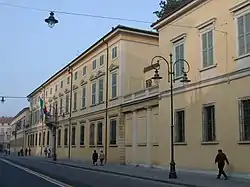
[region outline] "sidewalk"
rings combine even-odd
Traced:
[[[133,166],[129,165],[127,166],[116,164],[108,164],[104,166],[93,166],[92,163],[74,160],[62,159],[58,159],[58,161],[54,161],[51,159],[40,157],[30,156],[32,157],[20,157],[28,160],[34,160],[50,162],[50,163],[63,165],[77,168],[81,168],[87,170],[92,170],[96,171],[133,177],[147,180],[151,180],[166,183],[181,185],[188,187],[250,187],[250,180],[247,180],[235,178],[230,178],[227,180],[220,180],[216,179],[216,176],[201,174],[196,174],[180,171],[177,170],[178,179],[168,179],[168,171],[160,169],[152,168],[146,168]]]

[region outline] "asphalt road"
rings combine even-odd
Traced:
[[[21,159],[21,156],[11,160],[11,162],[31,169],[32,170],[50,177],[57,180],[65,183],[75,187],[129,187],[133,186],[137,187],[141,186],[146,187],[181,187],[175,185],[159,183],[154,181],[144,180],[128,177],[100,172],[74,168],[60,165],[56,165],[51,163],[40,161],[29,160]],[[0,179],[4,178],[3,183],[0,182],[0,187],[10,187],[8,186],[15,187],[18,183],[20,187],[21,182],[30,181],[30,184],[27,186],[37,186],[56,187],[46,181],[44,181],[35,176],[26,173],[14,167],[4,163],[0,162],[1,166],[1,174]],[[11,181],[14,183],[5,183],[12,179],[14,174],[16,181]]]
[[[14,187],[27,186],[45,187],[58,187],[58,185],[52,183],[33,174],[27,172],[21,169],[9,164],[4,162],[0,160],[0,186],[3,187]]]

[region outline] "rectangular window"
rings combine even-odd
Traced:
[[[38,141],[40,143],[38,143],[40,147],[41,145],[41,140],[42,136],[41,138],[42,135],[40,131],[39,136],[38,140],[39,139]]]
[[[57,85],[55,85],[55,92],[57,92]]]
[[[50,94],[52,94],[52,88],[50,88]]]
[[[68,113],[69,111],[69,95],[66,95],[66,101],[65,112]]]
[[[99,103],[103,102],[103,79],[99,79],[99,83],[98,81],[99,86],[98,84],[99,90],[98,97]]]
[[[86,106],[86,88],[84,85],[82,88],[82,108],[85,108]]]
[[[95,124],[91,124],[90,127],[90,134],[89,139],[90,137],[89,141],[89,145],[94,145],[95,141],[94,143],[95,135]]]
[[[43,147],[45,144],[45,132],[43,132],[42,143]]]
[[[96,68],[96,60],[93,60],[92,63],[92,70],[95,70]]]
[[[74,74],[74,80],[77,80],[78,72],[77,74],[77,70]]]
[[[115,48],[112,48],[112,59],[118,58],[117,57],[117,47],[113,47]]]
[[[116,129],[117,123],[115,122],[118,122],[114,119],[113,118],[110,122],[110,144],[112,145],[116,145],[116,135],[117,137],[116,133]]]
[[[75,138],[76,132],[76,127],[72,127],[72,137],[70,138],[72,138],[71,142],[72,140],[72,145],[75,146],[76,142],[75,143],[76,136]]]
[[[152,87],[152,79],[147,79],[146,82],[146,88],[148,88]]]
[[[215,121],[215,106],[213,105],[205,105],[203,108],[203,141],[206,142],[211,142],[216,140],[216,136]]]
[[[202,34],[202,50],[203,64],[203,68],[205,68],[210,66],[214,64],[214,60],[213,47],[213,30],[211,30],[207,32]]]
[[[182,74],[184,66],[184,61],[180,59],[184,59],[184,43],[182,42],[183,43],[179,43],[175,44],[174,49],[174,61],[176,62],[175,67],[175,77],[177,78],[181,76],[182,76],[183,72]]]
[[[85,135],[85,127],[83,124],[80,128],[80,145],[84,145]]]
[[[111,89],[112,93],[111,91],[111,97],[113,98],[117,97],[117,73],[115,72],[116,73],[112,73],[111,78],[111,85],[112,89],[111,87],[112,91]]]
[[[237,19],[238,31],[238,55],[241,56],[250,53],[250,13],[248,13],[242,16]]]
[[[96,83],[94,83],[96,82],[92,83],[92,90],[91,88],[92,100],[91,98],[92,102],[91,100],[92,105],[95,105],[96,103]]]
[[[73,109],[74,111],[77,110],[77,92],[74,92],[74,96]]]
[[[63,82],[62,80],[60,86],[61,84],[61,88],[63,88]]]
[[[59,113],[62,114],[63,102],[63,98],[60,98],[60,106]]]
[[[60,146],[61,144],[61,129],[58,129],[57,136],[57,145]]]
[[[47,131],[47,141],[46,139],[47,146],[49,146],[50,138],[50,133],[51,132]]]
[[[176,111],[175,118],[176,122],[175,120],[175,142],[185,142],[185,111],[183,110],[179,110],[181,111]]]
[[[65,128],[64,131],[64,146],[67,146],[68,144],[68,128]]]
[[[70,77],[67,77],[67,84],[70,84]]]
[[[97,141],[97,145],[102,145],[103,133],[103,126],[102,122],[99,122],[97,125],[97,135],[98,133]]]
[[[86,71],[86,66],[84,66],[82,71],[82,75],[85,76],[87,72]]]
[[[245,100],[241,100],[239,104],[239,109],[240,125],[240,141],[250,141],[250,99],[243,99]]]
[[[48,95],[48,92],[46,90],[45,94],[47,98]]]
[[[100,66],[103,66],[104,64],[104,55],[101,55],[100,58]]]
[[[37,138],[38,134],[36,132],[35,137],[35,146],[37,146],[38,136]]]

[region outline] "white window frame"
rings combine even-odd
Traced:
[[[81,104],[82,108],[86,108],[86,86],[84,86],[86,85],[82,86],[82,106]],[[83,89],[85,94],[84,96],[83,94]],[[84,104],[83,106],[83,102],[84,100]]]
[[[78,72],[76,70],[74,73],[74,80],[77,80],[78,76]]]
[[[211,103],[207,104],[203,104],[202,107],[202,133],[203,131],[202,136],[202,142],[216,142],[217,138],[216,120],[216,104],[214,103]],[[205,113],[207,107],[214,107],[214,121],[212,127],[214,132],[214,136],[212,135],[213,136],[211,140],[208,140],[207,134],[208,126],[207,128],[208,122],[207,124],[206,117],[207,117]]]
[[[237,50],[236,53],[238,58],[248,56],[250,55],[250,52],[248,53],[245,51],[246,53],[241,55],[239,53],[239,42],[238,37],[239,39],[238,24],[238,18],[242,17],[240,16],[245,16],[245,15],[250,13],[250,7],[247,7],[247,9],[243,11],[238,11],[240,12],[235,13],[235,18],[234,16],[235,20],[236,34],[236,46]],[[246,51],[247,50],[246,41],[246,36],[244,42],[245,42],[245,49]],[[245,29],[245,18],[244,20],[244,31]],[[244,34],[246,35],[246,33]]]
[[[200,34],[200,38],[201,52],[201,62],[202,62],[201,66],[202,68],[200,69],[205,69],[215,65],[215,56],[214,43],[215,35],[214,37],[215,32],[214,31],[214,27],[215,26],[211,25],[205,28],[206,29],[201,30]],[[208,35],[209,32],[212,32],[212,40],[213,60],[212,64],[210,64],[206,66],[204,66],[203,55],[203,35],[206,34]],[[208,45],[208,37],[207,38],[206,36],[207,44],[207,50],[209,50]],[[209,60],[208,53],[207,51],[207,60]]]
[[[85,66],[83,66],[82,71],[82,75],[83,77],[86,76],[87,72],[87,67]],[[84,71],[85,68],[85,73]]]
[[[186,54],[185,50],[186,52],[185,47],[185,38],[180,39],[179,41],[173,42],[173,62],[175,63],[176,61],[177,60],[176,57],[176,51],[175,53],[176,47],[177,47],[181,45],[183,45],[184,51],[183,57],[185,60],[185,55],[186,57],[185,52]],[[177,68],[176,64],[175,64],[174,71],[175,73],[174,78],[177,79],[182,77],[183,75],[183,73],[181,73],[181,74],[177,76],[177,73],[176,66]],[[184,61],[181,62],[184,64],[184,68],[185,66]]]
[[[96,81],[95,81],[91,83],[91,105],[96,105],[97,101],[97,85]],[[93,93],[93,86],[95,83],[95,93]],[[95,96],[95,100],[93,102],[93,96]]]
[[[185,143],[186,139],[186,135],[185,137],[186,133],[185,132],[186,128],[185,130],[186,122],[186,112],[184,108],[180,109],[175,110],[175,143]],[[181,142],[180,138],[181,139],[178,135],[179,129],[180,131],[179,127],[178,122],[179,124],[178,113],[180,112],[184,112],[184,116],[183,116],[184,118],[182,122],[183,127],[182,131],[183,129],[183,138],[182,136],[183,140]]]
[[[115,71],[111,72],[111,77],[110,82],[111,80],[110,84],[111,88],[111,92],[110,96],[111,94],[111,99],[117,98],[118,96],[118,71]],[[113,81],[113,74],[116,74],[116,94],[117,95],[113,96],[113,86],[112,81],[113,83],[112,79]]]
[[[93,71],[97,69],[97,60],[96,59],[92,61],[92,69]],[[94,66],[94,64],[95,64],[95,65]]]
[[[99,63],[100,67],[104,66],[105,61],[105,57],[102,53],[102,56],[101,54],[99,58],[100,62]],[[103,64],[101,64],[101,59],[103,59]]]
[[[114,59],[118,58],[118,47],[116,46],[114,46],[111,51],[111,56],[112,60],[116,60]],[[114,52],[113,54],[114,51],[112,50],[116,49],[116,56],[113,56]]]
[[[104,78],[102,77],[103,78],[99,78],[98,81],[98,103],[102,103],[104,100]],[[100,83],[101,79],[103,83],[102,90],[100,88]],[[100,95],[102,94],[102,100],[100,100]],[[101,91],[101,94],[100,93]]]

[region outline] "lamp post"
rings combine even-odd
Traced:
[[[170,59],[168,62],[164,57],[160,56],[156,56],[152,59],[151,64],[151,66],[155,69],[155,73],[152,79],[158,84],[160,79],[162,79],[162,78],[159,74],[158,70],[160,69],[160,66],[155,66],[154,64],[155,60],[156,60],[158,64],[162,61],[164,61],[165,62],[167,66],[168,82],[170,82],[170,97],[171,125],[171,160],[170,165],[169,178],[172,179],[176,179],[177,177],[177,175],[175,167],[176,165],[174,159],[174,117],[173,98],[173,84],[175,81],[174,77],[175,73],[174,69],[176,64],[179,63],[184,62],[187,66],[187,67],[186,71],[183,64],[182,69],[183,76],[181,82],[185,83],[190,82],[190,81],[187,76],[188,71],[189,73],[190,68],[189,64],[186,60],[182,59],[178,59],[177,61],[173,62],[173,56],[174,55],[170,54]]]
[[[50,16],[44,20],[46,22],[50,28],[54,28],[52,27],[56,26],[54,25],[58,23],[58,21],[59,20],[55,19],[54,14],[54,12],[50,12]]]

